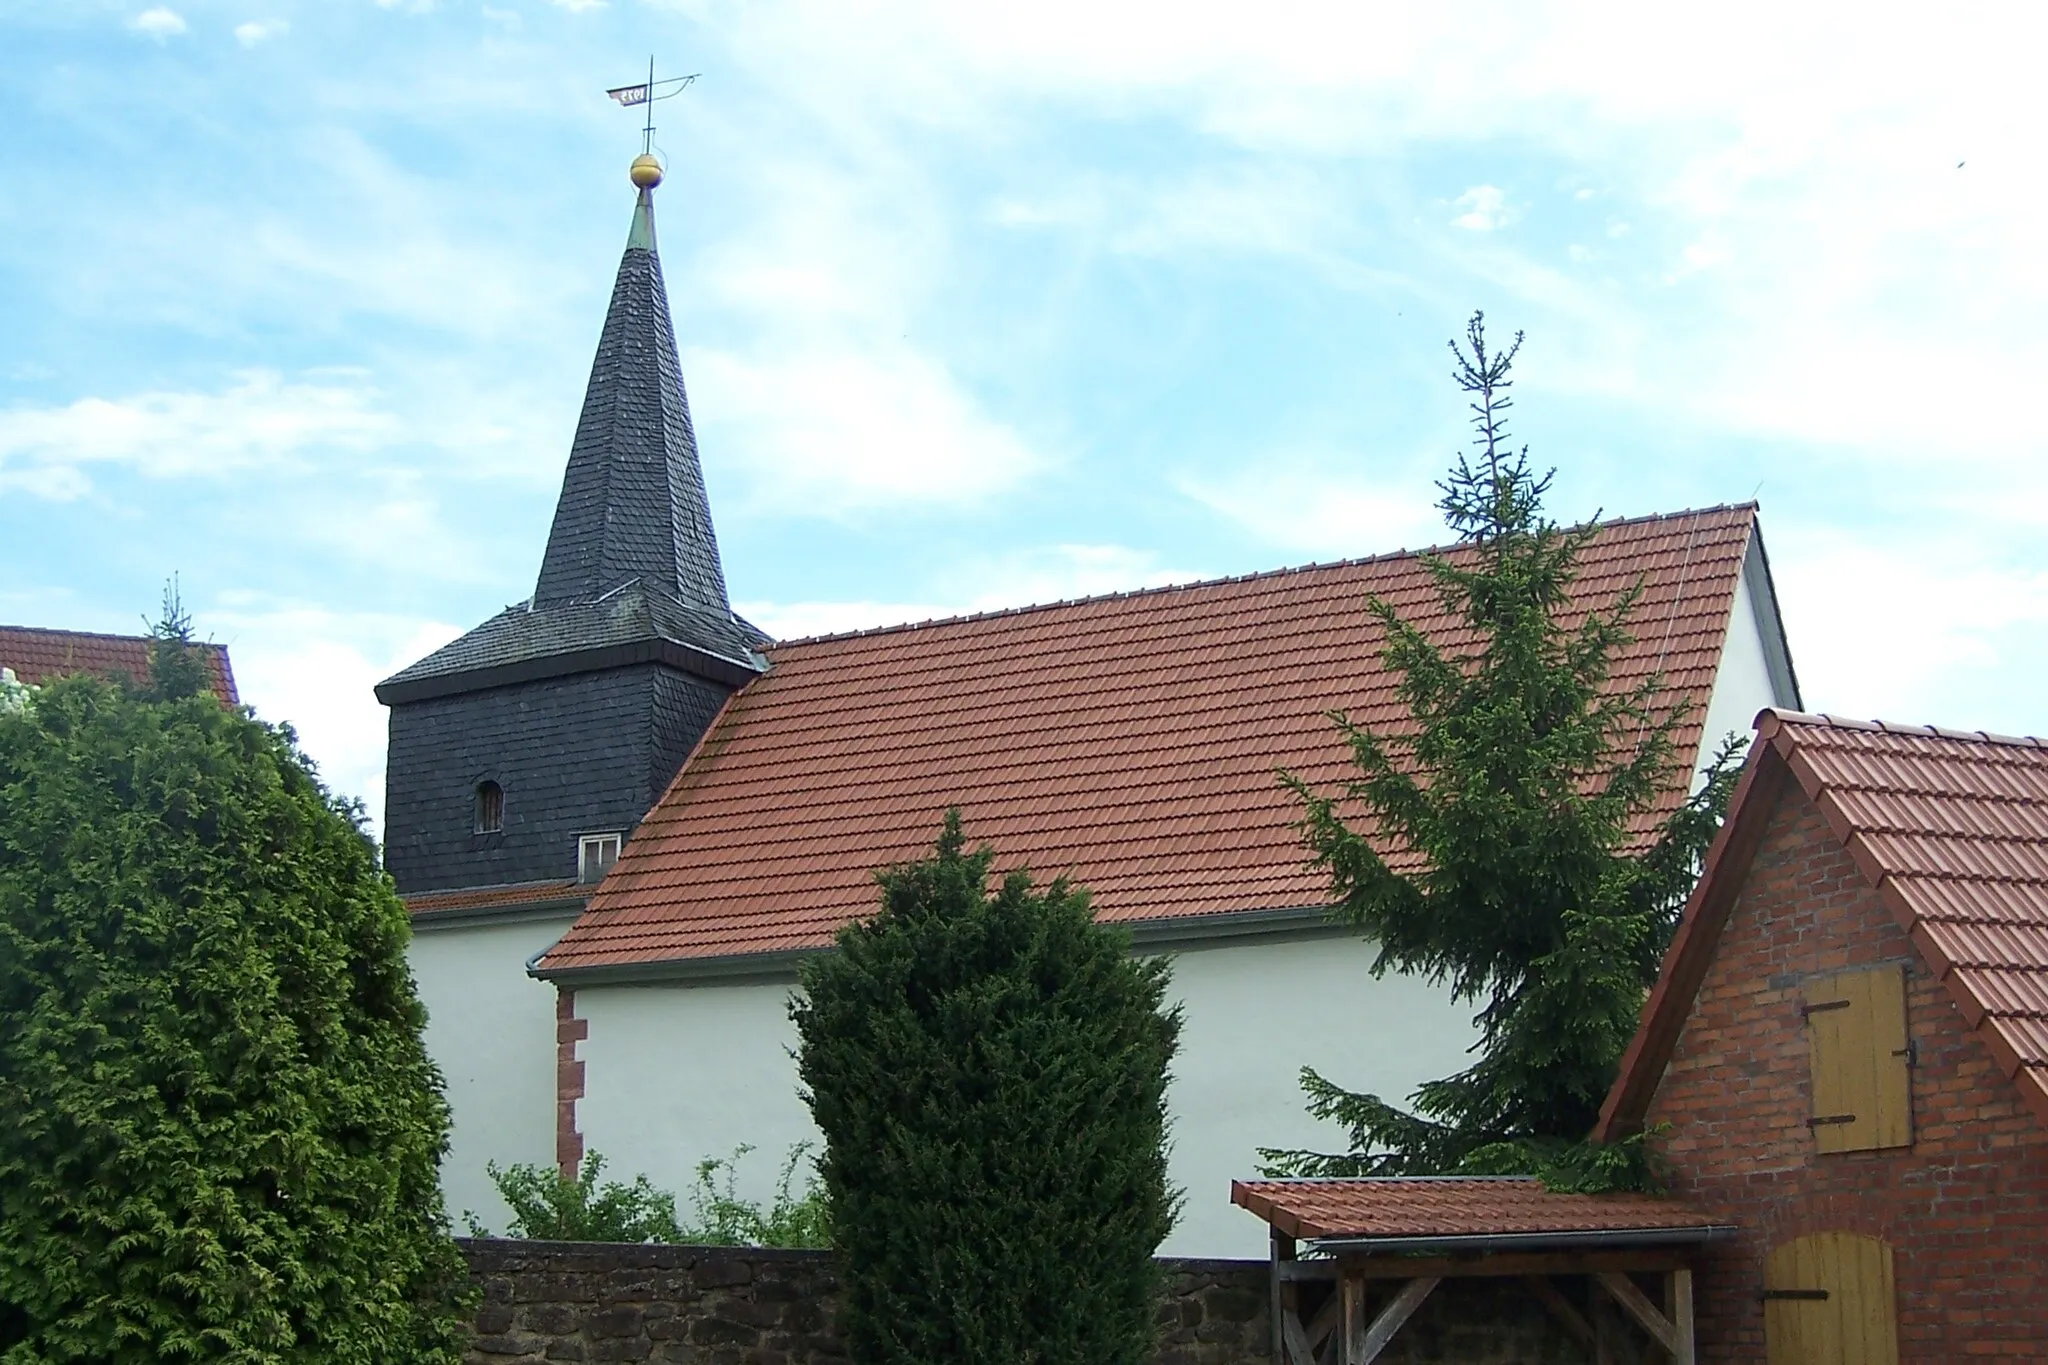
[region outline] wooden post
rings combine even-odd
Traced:
[[[1280,1268],[1281,1262],[1293,1260],[1296,1253],[1294,1239],[1283,1234],[1276,1228],[1271,1228],[1269,1237],[1270,1257],[1270,1300],[1269,1305],[1272,1353],[1275,1365],[1287,1365],[1288,1358],[1286,1346],[1284,1320],[1288,1306]],[[1292,1295],[1298,1299],[1299,1290],[1292,1290]]]
[[[1680,1349],[1673,1324],[1642,1292],[1628,1275],[1620,1272],[1601,1272],[1594,1278],[1621,1308],[1643,1328],[1672,1358],[1678,1358]]]
[[[1674,1365],[1696,1365],[1695,1317],[1692,1274],[1691,1269],[1681,1268],[1670,1273],[1667,1279],[1667,1306],[1671,1316],[1675,1339],[1673,1353]]]

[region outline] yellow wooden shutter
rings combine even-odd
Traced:
[[[1797,1239],[1773,1249],[1766,1262],[1764,1298],[1767,1365],[1896,1365],[1895,1295],[1891,1249],[1883,1242],[1842,1232],[1825,1232]]]
[[[1903,970],[1894,966],[1818,978],[1808,984],[1804,1010],[1809,1029],[1813,1110],[1810,1120],[1819,1152],[1829,1153],[1908,1146],[1912,1141],[1907,1024]]]

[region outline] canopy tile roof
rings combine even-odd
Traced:
[[[769,672],[733,696],[572,928],[539,964],[543,976],[818,948],[876,902],[873,869],[925,854],[949,805],[961,807],[970,839],[992,842],[1006,867],[1027,865],[1046,878],[1064,872],[1090,888],[1101,920],[1130,922],[1315,907],[1327,902],[1326,879],[1305,865],[1295,829],[1296,804],[1275,779],[1283,767],[1325,786],[1346,776],[1346,754],[1325,712],[1336,707],[1375,727],[1394,727],[1404,713],[1380,659],[1381,635],[1364,606],[1374,592],[1446,645],[1461,642],[1417,554],[1403,554],[775,645]],[[1692,761],[1754,529],[1753,505],[1606,523],[1584,550],[1577,601],[1603,605],[1641,578],[1634,642],[1617,659],[1616,687],[1661,670],[1670,696],[1696,708],[1678,738],[1682,759]]]
[[[1736,899],[1779,792],[1794,781],[1821,812],[1980,1036],[2035,1110],[2048,1120],[2048,745],[2041,740],[1769,710],[1758,717],[1758,737],[1726,823],[1714,845],[1604,1110],[1598,1134],[1605,1138],[1640,1126]]]
[[[104,634],[52,629],[0,626],[0,667],[11,669],[22,683],[39,684],[67,674],[87,673],[106,678],[122,675],[140,681],[150,674],[150,640],[146,637]],[[238,697],[225,645],[194,642],[207,661],[214,691],[229,706],[238,703]]]
[[[1491,1238],[1527,1238],[1579,1234],[1671,1233],[1676,1241],[1686,1233],[1704,1233],[1722,1226],[1711,1216],[1678,1201],[1639,1193],[1581,1194],[1550,1192],[1533,1178],[1406,1177],[1390,1178],[1232,1181],[1231,1201],[1267,1222],[1284,1235],[1306,1240],[1381,1241],[1399,1242]]]

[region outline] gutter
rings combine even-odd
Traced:
[[[1561,1249],[1693,1245],[1732,1239],[1739,1231],[1734,1225],[1713,1224],[1684,1228],[1567,1231],[1396,1237],[1339,1237],[1307,1239],[1307,1245],[1319,1253],[1338,1254],[1423,1253],[1470,1254]]]
[[[628,963],[548,968],[537,963],[528,968],[530,976],[565,987],[693,982],[730,983],[744,979],[793,980],[801,961],[832,948],[821,946],[764,952],[688,957]],[[1305,906],[1130,921],[1102,921],[1106,926],[1129,931],[1135,952],[1160,953],[1179,947],[1205,947],[1242,939],[1289,939],[1348,935],[1356,931],[1330,921],[1325,906]]]

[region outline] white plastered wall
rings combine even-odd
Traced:
[[[506,924],[417,928],[407,956],[428,1015],[425,1038],[429,1055],[442,1071],[453,1116],[453,1142],[440,1171],[447,1208],[458,1232],[466,1231],[463,1214],[470,1210],[490,1230],[504,1232],[510,1215],[486,1173],[487,1162],[553,1165],[556,1110],[556,991],[526,974],[526,961],[558,940],[573,916]]]
[[[1256,1175],[1259,1146],[1342,1150],[1343,1132],[1308,1118],[1296,1077],[1306,1063],[1340,1084],[1403,1101],[1418,1083],[1468,1066],[1472,1010],[1452,1003],[1446,992],[1406,977],[1371,978],[1371,946],[1351,937],[1322,934],[1304,939],[1236,939],[1176,954],[1173,995],[1185,1007],[1185,1029],[1169,1097],[1174,1121],[1172,1179],[1188,1194],[1182,1223],[1163,1248],[1168,1255],[1264,1256],[1264,1225],[1229,1204],[1229,1181]],[[786,982],[585,988],[576,993],[577,1014],[590,1023],[580,1054],[586,1062],[586,1093],[578,1112],[587,1150],[601,1151],[618,1179],[645,1173],[658,1185],[685,1194],[700,1158],[726,1154],[743,1142],[758,1149],[741,1168],[740,1193],[753,1199],[769,1196],[781,1158],[793,1142],[817,1139],[798,1089],[787,1003],[793,986]]]
[[[1698,762],[1702,768],[1709,762],[1723,739],[1732,732],[1747,742],[1753,734],[1753,722],[1758,712],[1768,706],[1795,706],[1796,698],[1778,695],[1768,664],[1763,627],[1754,604],[1758,594],[1768,595],[1767,586],[1752,579],[1761,572],[1759,558],[1753,554],[1747,561],[1736,593],[1722,655],[1707,707]]]

